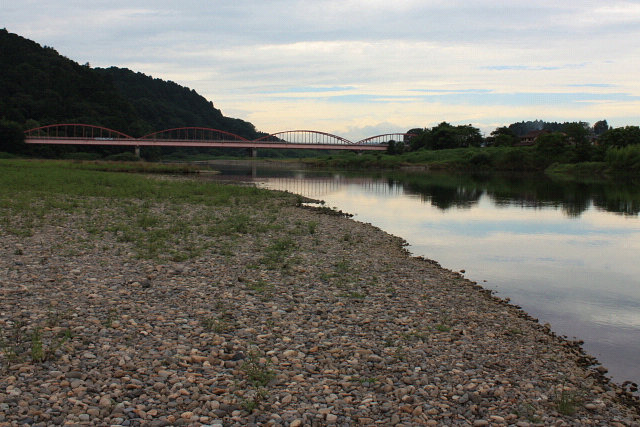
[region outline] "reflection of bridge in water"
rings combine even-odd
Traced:
[[[403,186],[388,180],[363,177],[347,177],[340,175],[323,177],[312,177],[306,176],[297,178],[293,177],[261,178],[256,178],[265,188],[280,190],[302,195],[306,197],[315,198],[323,197],[329,194],[347,190],[347,187],[353,185],[373,194],[380,195],[400,195],[404,193]]]

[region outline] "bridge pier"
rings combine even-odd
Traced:
[[[258,156],[258,149],[255,147],[254,146],[251,150],[252,156],[252,158],[257,158]]]
[[[138,158],[140,158],[140,146],[135,146],[134,149],[135,156]]]

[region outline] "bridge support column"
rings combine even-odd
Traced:
[[[251,150],[252,154],[252,158],[257,158],[258,156],[258,149],[254,147]]]
[[[138,158],[140,158],[140,146],[135,146],[135,156]]]

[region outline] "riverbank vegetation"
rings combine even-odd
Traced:
[[[229,235],[246,230],[262,230],[273,217],[268,213],[281,204],[295,205],[300,201],[293,194],[274,197],[272,192],[248,186],[233,186],[187,179],[153,178],[137,173],[123,173],[119,172],[167,173],[172,174],[177,171],[170,166],[156,165],[143,169],[128,163],[106,163],[45,160],[5,159],[0,162],[0,228],[12,234],[25,237],[30,236],[53,218],[57,218],[61,223],[83,212],[90,213],[91,221],[85,224],[89,239],[108,233],[133,246],[133,252],[140,258],[163,257],[172,260],[183,260],[197,255],[207,248],[206,239]],[[235,206],[263,206],[262,218],[248,216],[240,211],[234,214]],[[208,208],[214,206],[230,210],[230,216],[221,223],[216,215],[212,215]],[[185,216],[180,209],[185,205],[199,205],[197,215]],[[220,237],[215,243],[221,245],[217,250],[224,251],[228,242]]]
[[[581,122],[559,124],[539,121],[518,123],[498,128],[487,138],[480,137],[479,130],[468,125],[454,126],[444,122],[430,129],[410,129],[403,141],[389,141],[386,153],[348,154],[336,154],[317,159],[310,159],[306,163],[334,167],[361,168],[365,167],[468,171],[531,172],[546,171],[550,173],[588,176],[629,175],[638,175],[640,171],[640,127],[628,126],[620,128],[609,128],[605,119],[590,127],[587,123]],[[520,135],[516,133],[531,128],[531,124],[543,128]]]

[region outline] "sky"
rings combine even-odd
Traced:
[[[332,133],[355,141],[369,136],[435,126],[442,121],[476,126],[487,136],[494,128],[523,120],[572,121],[596,122],[605,118],[612,127],[640,124],[640,1],[454,0],[159,0],[1,0],[0,27],[54,49],[71,60],[94,67],[123,67],[192,88],[209,100],[227,116],[250,120],[258,130],[271,133],[288,130],[305,129]]]

